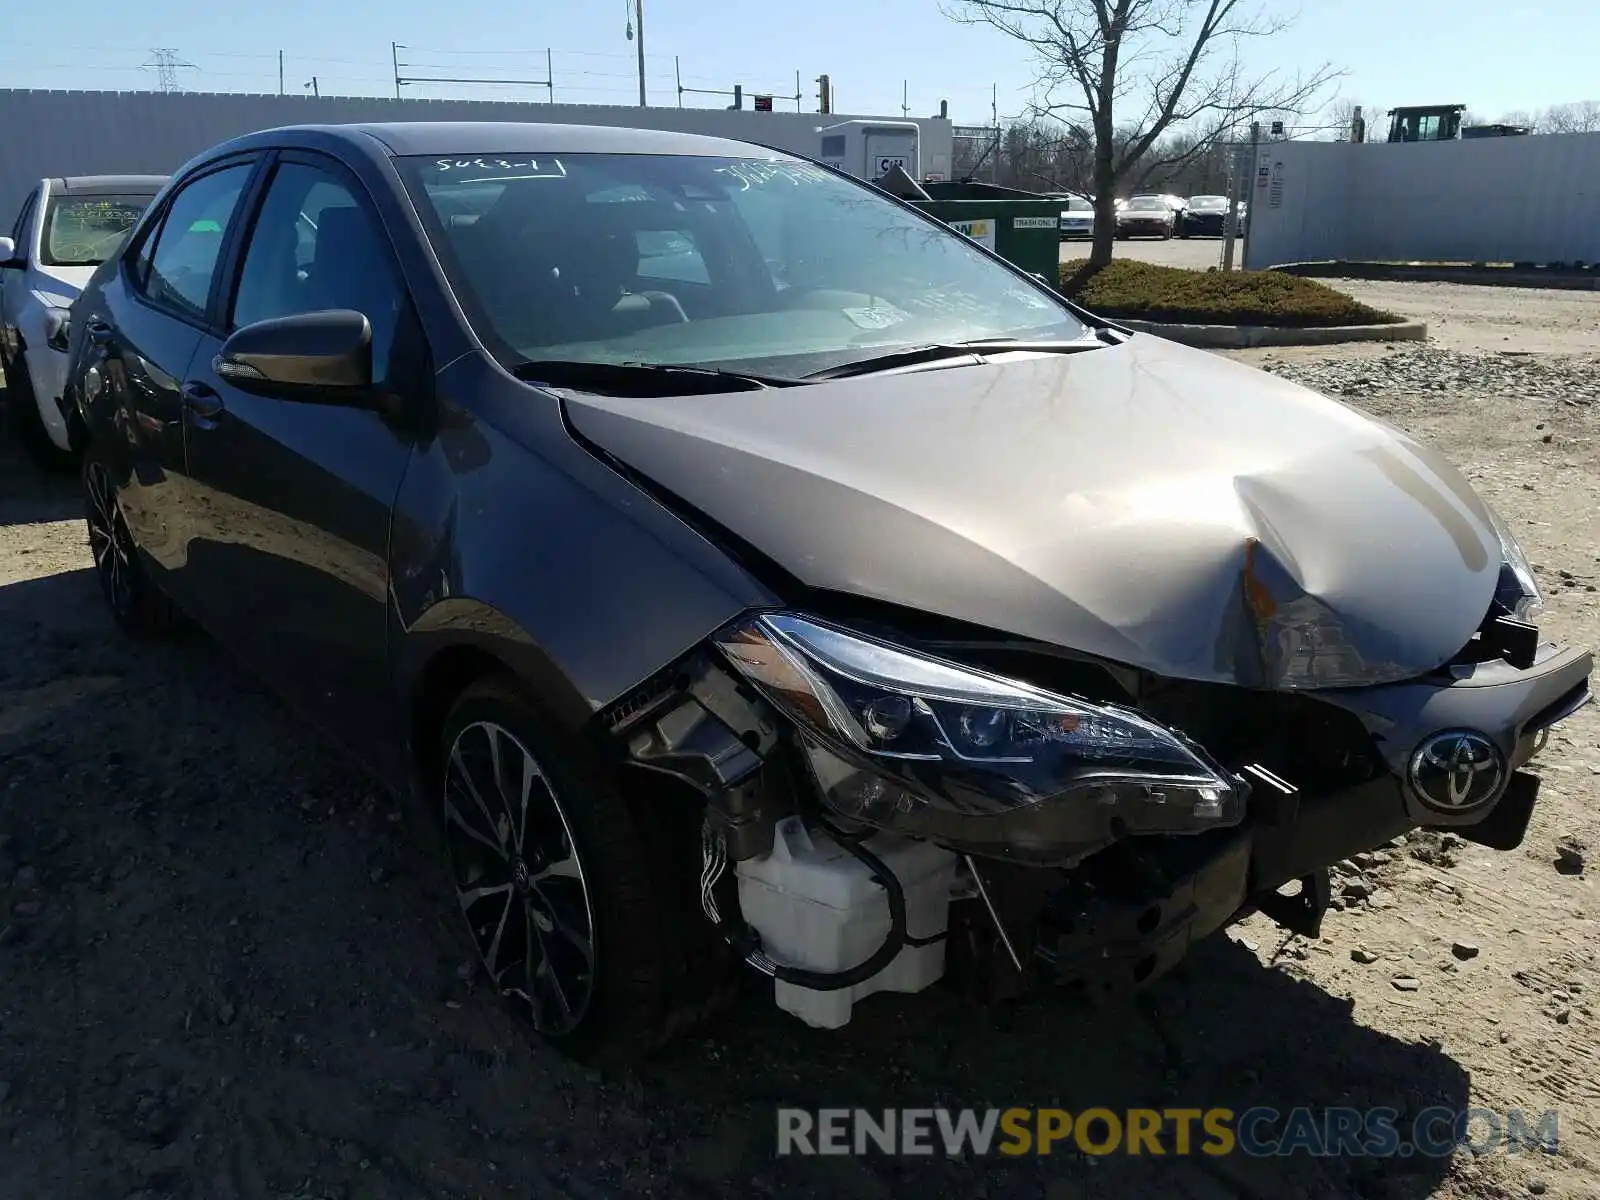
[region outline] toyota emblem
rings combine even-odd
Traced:
[[[1505,759],[1499,747],[1485,735],[1473,731],[1455,730],[1436,734],[1423,743],[1412,756],[1408,778],[1414,791],[1423,802],[1437,809],[1455,812],[1473,809],[1491,800],[1499,794],[1506,777]]]

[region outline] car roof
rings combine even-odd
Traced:
[[[740,141],[665,130],[527,122],[439,122],[400,122],[286,126],[247,135],[226,144],[227,149],[245,149],[288,142],[324,142],[330,138],[370,153],[376,145],[388,156],[587,153],[662,154],[694,156],[792,158],[782,152]]]
[[[146,175],[98,175],[57,178],[51,181],[51,190],[85,195],[149,192],[152,196],[168,182],[168,176]]]

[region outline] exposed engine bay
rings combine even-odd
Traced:
[[[985,637],[900,638],[868,621],[830,621],[782,611],[741,619],[606,714],[606,725],[632,765],[686,782],[704,801],[699,890],[701,911],[741,959],[773,979],[777,1005],[820,1028],[845,1025],[855,1001],[875,991],[917,992],[943,978],[983,998],[1003,999],[1042,985],[1070,986],[1104,998],[1159,979],[1198,941],[1253,910],[1313,937],[1329,904],[1329,866],[1418,826],[1446,826],[1483,845],[1510,850],[1523,840],[1540,781],[1524,768],[1553,726],[1589,700],[1590,654],[1539,644],[1536,627],[1498,601],[1459,655],[1422,679],[1293,693],[1166,679],[1055,648]]]

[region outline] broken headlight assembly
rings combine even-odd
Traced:
[[[1056,694],[803,616],[767,612],[723,631],[714,641],[736,669],[792,721],[824,804],[838,816],[976,853],[1042,862],[1071,862],[1129,833],[1197,833],[1239,822],[1249,787],[1181,735],[1127,708]]]
[[[1495,592],[1495,600],[1519,621],[1532,622],[1544,612],[1544,602],[1529,560],[1505,522],[1492,507],[1487,507],[1490,520],[1500,545],[1502,562]]]

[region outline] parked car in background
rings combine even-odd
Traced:
[[[1095,214],[1092,199],[1081,196],[1069,196],[1060,216],[1060,236],[1062,240],[1093,237]]]
[[[75,447],[60,404],[66,368],[71,305],[97,266],[112,254],[166,180],[157,176],[91,176],[40,180],[24,200],[9,237],[0,237],[0,366],[4,370],[6,416],[29,455],[43,468],[59,468],[72,463]]]
[[[1114,996],[1162,976],[1201,939],[1255,910],[1313,940],[1329,902],[1330,866],[1421,825],[1508,850],[1523,840],[1540,782],[1525,768],[1558,723],[1587,702],[1592,655],[1539,639],[1537,582],[1512,533],[1444,458],[1393,428],[1246,364],[1117,327],[872,186],[767,147],[663,131],[479,123],[296,127],[250,133],[187,164],[77,302],[69,382],[86,430],[81,477],[95,573],[115,622],[144,636],[189,615],[388,782],[436,838],[488,988],[564,1051],[616,1059],[651,1047],[706,1009],[741,962],[767,976],[775,1003],[816,1027],[840,1027],[862,994],[921,991],[948,973],[999,997],[1060,984]]]
[[[1202,195],[1189,198],[1185,208],[1178,218],[1178,232],[1181,237],[1200,236],[1222,236],[1225,231],[1229,200],[1224,196]]]
[[[1125,206],[1116,215],[1116,233],[1118,237],[1154,236],[1164,238],[1172,238],[1176,227],[1177,213],[1166,197],[1159,195],[1136,195],[1129,198]]]

